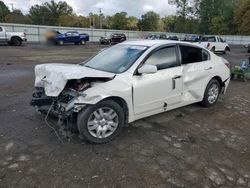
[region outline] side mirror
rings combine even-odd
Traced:
[[[152,74],[157,72],[157,67],[154,65],[144,65],[138,69],[138,73],[141,74]]]

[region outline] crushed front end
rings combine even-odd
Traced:
[[[85,96],[84,91],[90,88],[90,82],[86,79],[82,79],[78,80],[72,80],[68,81],[68,82],[63,90],[57,97],[47,96],[43,87],[35,87],[32,97],[31,104],[32,106],[36,107],[37,111],[46,114],[50,116],[56,117],[60,121],[63,126],[67,126],[69,128],[76,128],[76,118],[79,111],[87,105],[85,104],[77,103],[77,100],[76,100],[79,96],[83,97]]]

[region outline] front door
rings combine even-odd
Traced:
[[[167,108],[181,102],[182,82],[183,77],[182,74],[182,68],[179,63],[177,59],[176,50],[176,46],[169,46],[160,48],[152,53],[147,59],[144,64],[156,65],[158,69],[157,73],[152,74],[134,75],[133,80],[133,93],[134,109],[135,115],[151,112],[158,112],[163,110],[167,110]]]

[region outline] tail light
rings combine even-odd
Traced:
[[[210,45],[210,43],[207,44],[207,49],[209,49]]]
[[[230,68],[230,64],[229,61],[225,60],[227,59],[222,58],[223,63],[229,68]]]

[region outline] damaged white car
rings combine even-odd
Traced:
[[[84,62],[76,65],[70,64],[49,64],[37,65],[35,68],[35,90],[33,94],[32,105],[37,107],[40,111],[49,112],[57,116],[68,126],[76,126],[80,133],[88,142],[95,143],[105,143],[116,137],[121,131],[123,127],[129,123],[142,118],[163,112],[194,103],[200,102],[206,106],[210,106],[216,103],[220,94],[224,94],[230,81],[229,63],[224,59],[215,55],[206,49],[193,44],[183,42],[155,40],[151,41],[145,40],[141,41],[130,41],[119,44],[104,50],[100,52],[95,56]]]

